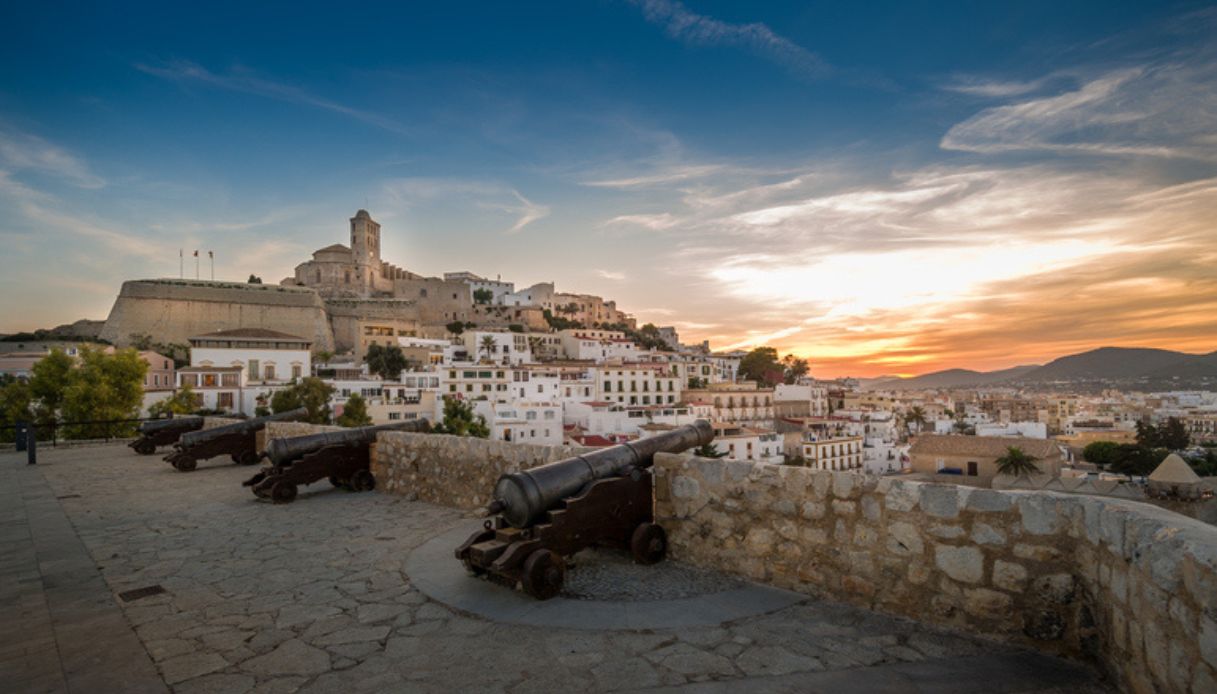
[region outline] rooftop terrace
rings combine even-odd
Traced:
[[[0,636],[0,691],[352,692],[365,691],[786,691],[1099,692],[1107,689],[1089,669],[1067,661],[847,605],[748,583],[739,578],[672,562],[638,568],[609,553],[581,556],[564,595],[544,604],[460,573],[450,545],[477,520],[463,511],[380,493],[354,494],[316,484],[286,507],[259,502],[240,483],[251,469],[208,462],[191,474],[179,474],[158,458],[138,457],[123,445],[40,451],[38,466],[26,466],[24,454],[0,454],[0,543],[3,547],[0,598],[6,626]]]

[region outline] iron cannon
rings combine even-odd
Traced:
[[[333,486],[358,491],[369,491],[375,487],[375,479],[370,470],[370,445],[375,442],[378,433],[384,431],[401,431],[424,432],[431,428],[427,419],[421,418],[398,423],[362,427],[289,438],[274,439],[268,442],[262,456],[272,463],[242,485],[251,487],[257,498],[269,499],[275,503],[289,503],[295,499],[299,485],[307,485],[322,479],[328,479]]]
[[[665,557],[667,546],[665,530],[653,522],[651,466],[656,452],[674,453],[710,443],[715,436],[709,421],[700,421],[657,435],[499,477],[487,510],[493,517],[456,549],[455,555],[471,573],[514,587],[520,585],[527,594],[544,601],[561,591],[568,557],[591,545],[628,549],[637,563],[653,564]]]
[[[269,422],[288,421],[299,421],[307,417],[307,409],[299,408],[294,410],[246,420],[208,429],[184,433],[174,445],[174,450],[164,458],[179,471],[188,472],[196,469],[198,461],[225,454],[229,455],[234,463],[242,465],[252,465],[259,461],[260,455],[257,449],[257,435]]]
[[[128,445],[141,455],[150,455],[155,453],[157,447],[175,443],[183,434],[201,429],[204,421],[202,416],[183,416],[142,422],[138,428],[139,438]]]

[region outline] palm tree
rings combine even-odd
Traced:
[[[485,353],[488,359],[492,359],[497,346],[495,338],[489,334],[482,337],[480,344],[480,351]]]
[[[921,406],[913,406],[906,415],[906,421],[910,424],[916,424],[916,433],[920,433],[922,426],[926,423],[927,419],[925,412]]]
[[[996,459],[995,463],[999,474],[1015,476],[1030,475],[1040,472],[1036,462],[1038,458],[1024,452],[1019,446],[1009,446],[1005,455]]]
[[[538,336],[528,336],[528,343],[530,351],[534,359],[536,359],[543,346],[543,340]]]
[[[718,451],[716,444],[711,442],[698,447],[693,452],[697,457],[717,459],[725,457],[727,453]]]

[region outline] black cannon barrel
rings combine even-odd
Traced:
[[[307,408],[298,408],[293,410],[236,422],[229,424],[183,434],[176,445],[179,448],[189,448],[223,436],[235,434],[255,433],[263,429],[268,422],[289,421],[298,421],[308,416]]]
[[[632,467],[650,467],[657,452],[678,452],[710,443],[714,437],[713,427],[707,420],[697,420],[694,424],[683,426],[662,434],[603,449],[522,471],[501,476],[496,485],[491,510],[500,513],[505,520],[514,527],[523,528],[565,499],[575,494],[592,481],[624,474]]]
[[[203,425],[203,417],[199,416],[181,416],[171,418],[154,420],[141,423],[138,429],[139,433],[147,435],[158,431],[175,430],[179,430],[192,431],[199,428]]]
[[[329,445],[365,445],[374,442],[378,433],[382,431],[426,431],[429,427],[429,421],[423,418],[396,423],[353,428],[340,431],[326,432],[290,438],[273,439],[266,444],[265,454],[275,465],[284,465]]]

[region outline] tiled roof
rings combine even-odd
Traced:
[[[1041,459],[1059,456],[1059,449],[1056,443],[1050,440],[1021,437],[995,437],[952,435],[924,435],[917,437],[910,450],[910,454],[949,455],[987,457],[1000,457],[1006,454],[1008,448],[1017,447],[1027,454]]]
[[[305,338],[271,330],[256,328],[239,328],[200,335],[189,339],[233,339],[264,340],[304,342],[310,342]]]

